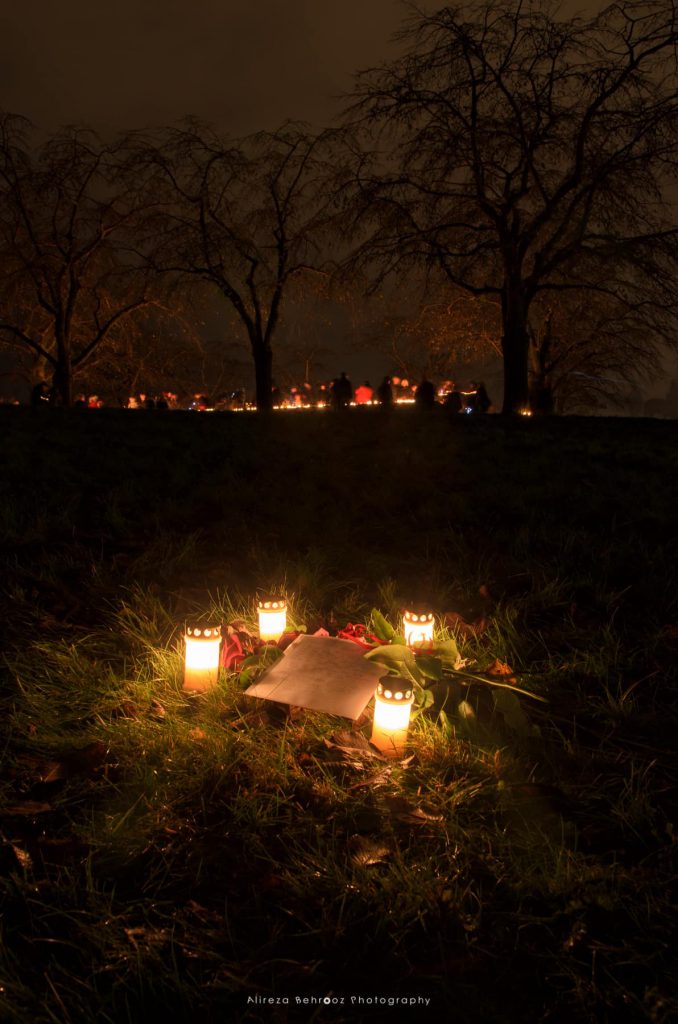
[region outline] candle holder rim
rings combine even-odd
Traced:
[[[435,621],[435,613],[431,611],[406,609],[403,612],[403,619],[411,622],[420,623],[429,623]]]
[[[205,625],[190,623],[185,623],[185,636],[190,639],[209,640],[221,639],[222,635],[222,628],[221,624],[215,625]]]
[[[385,702],[400,705],[404,705],[408,703],[412,703],[414,699],[414,691],[412,686],[406,686],[402,680],[397,675],[385,675],[379,679],[374,696]],[[393,685],[395,681],[399,681],[403,684],[398,686]],[[400,694],[399,698],[394,694]],[[387,692],[391,696],[386,696]]]
[[[259,611],[281,611],[287,608],[287,599],[283,597],[257,598],[257,607]]]

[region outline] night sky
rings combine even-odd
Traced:
[[[330,121],[338,108],[334,96],[351,88],[352,71],[385,60],[393,51],[388,40],[402,20],[403,8],[399,0],[118,0],[112,5],[90,0],[27,0],[5,5],[0,18],[0,108],[25,115],[47,132],[65,123],[85,123],[103,131],[170,123],[188,114],[196,115],[233,134],[274,127],[289,117],[321,125]]]
[[[173,123],[190,114],[212,123],[223,133],[237,136],[261,129],[277,127],[287,119],[302,120],[319,127],[330,123],[344,104],[339,95],[351,90],[354,70],[379,63],[397,52],[389,40],[403,20],[404,8],[400,0],[119,0],[111,5],[89,0],[25,0],[14,5],[4,4],[0,19],[0,109],[25,115],[45,134],[67,124],[85,124],[106,136],[119,131]],[[387,372],[383,357],[348,346],[346,316],[340,311],[320,341],[326,353],[317,371],[323,376],[334,376],[344,366],[355,378]],[[222,320],[228,311],[215,300],[215,322],[207,326],[207,335],[217,337],[229,333]],[[249,364],[247,346],[242,357]]]
[[[401,0],[118,0],[111,5],[91,0],[20,0],[12,5],[6,0],[0,19],[0,109],[25,115],[47,134],[65,124],[86,124],[104,133],[172,123],[189,114],[210,122],[226,134],[239,135],[264,128],[275,128],[290,117],[321,126],[330,123],[343,105],[341,95],[351,90],[354,72],[396,56],[399,47],[391,39],[407,12]],[[387,371],[382,358],[364,353],[347,357],[347,370],[360,377]],[[593,0],[564,0],[562,12],[590,14],[603,5]],[[341,339],[330,338],[331,362],[340,358]],[[421,6],[431,10],[443,5],[433,0],[419,0]]]

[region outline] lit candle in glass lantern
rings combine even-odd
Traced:
[[[279,640],[286,630],[286,621],[287,607],[285,599],[270,599],[258,601],[259,635],[261,640],[265,642]]]
[[[221,626],[187,626],[185,634],[185,664],[183,689],[197,691],[205,691],[216,685],[218,680],[221,637]]]
[[[404,754],[408,733],[411,709],[414,697],[412,688],[401,679],[395,676],[385,676],[380,679],[376,691],[371,742],[386,756],[399,757]]]
[[[405,611],[403,617],[403,628],[405,641],[408,647],[413,647],[423,645],[429,645],[433,643],[434,621],[434,614],[429,612],[421,613],[414,613],[409,611]]]

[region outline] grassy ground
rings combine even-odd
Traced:
[[[354,414],[208,415],[0,408],[0,548],[3,570],[0,623],[4,643],[0,831],[0,1019],[15,1022],[144,1021],[377,1021],[450,1019],[475,1022],[670,1021],[678,1010],[673,934],[676,904],[676,656],[678,652],[675,515],[678,423],[615,420],[504,421],[357,410]],[[458,675],[432,686],[434,701],[414,721],[408,760],[385,762],[364,746],[370,715],[357,724],[247,699],[238,673],[223,673],[219,688],[202,698],[181,691],[180,627],[188,616],[254,626],[254,592],[269,585],[286,590],[295,626],[341,628],[349,621],[368,624],[375,606],[397,627],[404,604],[427,601],[438,614],[438,640],[454,637],[471,674],[511,684],[545,699],[545,703]]]

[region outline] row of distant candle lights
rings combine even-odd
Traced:
[[[406,745],[410,716],[414,695],[411,687],[406,687],[403,680],[394,676],[383,676],[376,689],[373,725],[371,741],[381,752],[389,756],[402,756]],[[221,626],[212,626],[187,626],[185,636],[185,661],[183,686],[185,690],[203,692],[217,685],[220,662]],[[277,642],[286,631],[287,617],[287,605],[284,599],[258,601],[259,638],[264,642]],[[431,612],[418,613],[405,611],[403,617],[403,631],[406,644],[412,648],[429,645],[433,642],[434,616]]]

